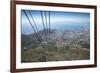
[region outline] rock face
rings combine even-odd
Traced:
[[[21,45],[22,50],[21,55],[22,53],[22,62],[33,62],[50,61],[55,61],[72,60],[82,60],[89,59],[90,57],[90,33],[88,28],[84,28],[86,29],[81,29],[65,30],[51,29],[50,31],[47,29],[46,28],[44,33],[44,30],[38,31],[37,33],[25,35],[26,34],[21,35],[21,41],[22,47]]]

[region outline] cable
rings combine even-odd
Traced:
[[[45,16],[45,20],[46,28],[46,33],[48,36],[48,31],[47,20],[47,15],[45,10],[44,12]]]
[[[41,10],[40,12],[41,16],[43,25],[45,37],[46,37],[45,26],[43,18],[43,14]]]
[[[24,12],[32,28],[38,38],[39,41],[41,42],[41,41],[36,32],[29,18],[28,17],[27,13],[26,13],[24,9],[23,13]]]
[[[37,33],[38,31],[38,29],[36,24],[30,11],[29,12],[29,13],[35,26]],[[40,39],[41,39],[41,38],[40,34],[38,34]]]
[[[50,37],[50,10],[49,12],[49,39]]]

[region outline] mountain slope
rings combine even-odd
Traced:
[[[60,30],[54,29],[50,30],[50,34],[48,33],[48,29],[46,29],[44,33],[44,30],[38,31],[37,33],[25,35],[21,35],[22,43],[21,41],[22,45],[22,62],[34,62],[55,61],[71,60],[82,60],[89,59],[90,57],[90,34],[88,29],[82,30],[84,29],[80,29],[66,30]],[[38,40],[40,39],[41,41]]]

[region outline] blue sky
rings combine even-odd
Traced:
[[[51,27],[49,28],[54,29],[58,29],[62,30],[75,29],[80,28],[82,26],[86,25],[90,25],[90,13],[84,13],[80,12],[82,13],[78,12],[60,12],[56,11],[58,12],[54,11],[50,11],[50,22],[51,26],[50,24]],[[24,12],[25,11],[33,26],[34,26],[34,24],[31,17],[29,13],[29,10],[21,10],[21,19],[22,33],[33,33],[31,32],[35,33],[34,32],[26,16]],[[32,10],[30,10],[31,13],[35,23],[36,23],[36,25],[38,29],[39,30],[43,30],[43,25],[40,11]],[[49,16],[48,11],[46,11],[47,19],[47,25],[49,22],[49,18],[48,20]],[[45,17],[44,18],[44,22],[46,23]],[[45,16],[44,14],[44,10],[43,12],[43,16]],[[46,24],[45,25],[46,27]]]

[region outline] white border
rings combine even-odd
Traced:
[[[46,6],[42,6],[28,5],[16,5],[16,67],[17,69],[28,68],[32,68],[47,67],[62,66],[66,66],[81,65],[94,64],[94,44],[93,46],[94,42],[94,9],[88,9],[82,8],[78,8],[64,7],[56,7]],[[32,63],[21,63],[21,38],[20,40],[21,36],[20,34],[21,34],[20,30],[21,32],[21,25],[20,24],[21,20],[20,15],[21,17],[21,9],[25,9],[29,10],[27,9],[32,10],[43,10],[56,11],[60,11],[75,12],[84,12],[88,13],[86,12],[90,13],[90,29],[92,29],[90,32],[90,37],[91,35],[90,40],[90,44],[93,44],[89,46],[91,47],[89,48],[91,48],[90,51],[90,60],[86,60],[74,61],[67,61],[53,62],[46,62]]]

